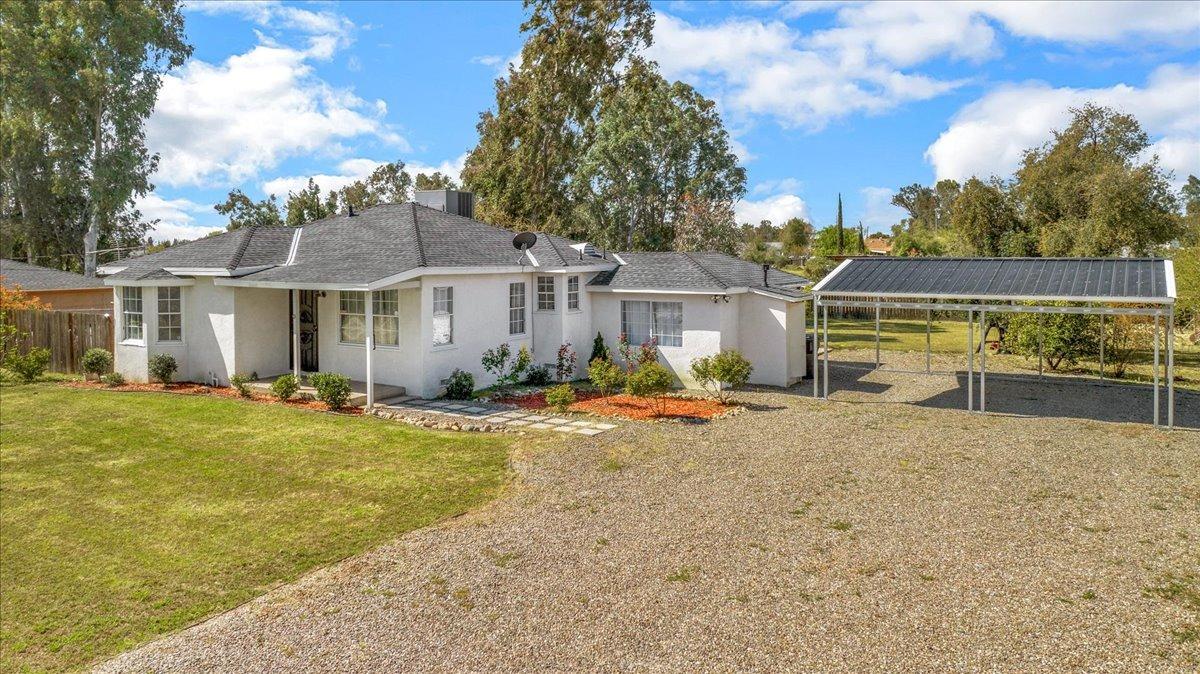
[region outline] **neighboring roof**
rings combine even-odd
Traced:
[[[768,271],[767,285],[763,283],[762,265],[720,253],[704,252],[687,253],[671,252],[616,253],[625,264],[606,272],[601,272],[589,282],[590,286],[606,287],[616,290],[722,290],[730,288],[766,289],[788,297],[800,297],[799,289],[809,281],[805,278],[772,268]]]
[[[868,251],[887,254],[891,252],[893,248],[892,240],[885,236],[876,234],[866,238],[864,244]]]
[[[297,228],[280,227],[245,228],[172,247],[161,252],[128,261],[129,268],[111,276],[116,279],[141,279],[154,270],[175,267],[232,269],[271,265],[269,269],[243,274],[242,278],[256,282],[330,284],[366,284],[421,267],[509,267],[529,263],[528,258],[512,246],[514,232],[411,202],[399,204],[384,204],[364,209],[353,215],[336,215],[301,226],[293,257],[287,265]],[[571,249],[572,241],[541,233],[530,252],[542,268],[582,266],[613,263],[611,259],[603,259]]]
[[[812,289],[822,294],[842,295],[1003,300],[1085,301],[1112,301],[1168,303],[1175,298],[1174,275],[1170,260],[1141,258],[890,258],[853,258],[844,262]]]
[[[104,288],[103,279],[86,277],[81,274],[42,267],[8,259],[0,259],[0,274],[5,285],[9,286],[16,285],[25,290],[32,291],[66,290],[96,288]]]

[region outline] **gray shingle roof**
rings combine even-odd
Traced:
[[[161,271],[165,268],[181,267],[226,269],[273,264],[281,264],[286,261],[294,230],[282,227],[248,227],[175,245],[157,253],[110,263],[114,267],[125,267],[125,269],[108,277],[123,280],[144,280],[170,277]]]
[[[1168,301],[1171,297],[1168,292],[1168,264],[1164,259],[1128,258],[854,258],[817,285],[822,294],[855,294],[994,299],[1094,300],[1098,299]]]
[[[805,278],[772,268],[768,273],[768,283],[764,286],[761,265],[720,253],[710,252],[685,253],[673,252],[618,253],[625,264],[610,271],[598,273],[588,285],[622,289],[709,290],[720,290],[737,287],[766,288],[786,296],[800,296],[799,288],[809,282]]]
[[[102,279],[85,277],[81,274],[47,268],[7,259],[0,259],[0,273],[6,286],[17,285],[23,289],[32,291],[74,289],[105,287]]]

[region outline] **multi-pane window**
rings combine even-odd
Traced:
[[[621,301],[621,328],[630,344],[640,344],[654,338],[659,346],[676,347],[682,346],[683,306],[681,302]]]
[[[433,345],[448,345],[453,343],[453,287],[434,287],[433,292]]]
[[[123,335],[123,340],[140,340],[144,339],[143,323],[142,287],[124,286],[122,289],[121,300]]]
[[[398,289],[374,291],[373,308],[373,330],[375,344],[385,346],[399,346]]]
[[[353,344],[364,344],[366,331],[366,308],[365,291],[340,291],[339,296],[339,340],[344,343]]]
[[[580,276],[570,276],[567,280],[567,308],[572,311],[579,310],[580,306]]]
[[[524,334],[526,330],[526,284],[523,282],[509,283],[509,335],[515,335]]]
[[[365,344],[366,326],[366,291],[340,291],[339,296],[339,339],[342,343],[353,344]],[[374,291],[373,308],[373,330],[375,345],[397,346],[399,342],[398,289]]]
[[[537,276],[537,309],[540,311],[553,311],[555,308],[555,281],[553,276]]]
[[[158,316],[157,339],[161,342],[177,342],[182,341],[182,320],[181,289],[177,286],[158,287]]]

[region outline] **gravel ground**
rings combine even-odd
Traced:
[[[813,402],[807,382],[789,392],[759,391],[739,395],[752,411],[706,425],[629,423],[601,436],[540,438],[513,460],[520,478],[507,495],[482,511],[408,536],[273,591],[259,600],[104,664],[103,671],[575,671],[1197,671],[1200,643],[1171,633],[1200,623],[1200,435],[1083,419],[968,414],[953,407],[958,380],[834,367],[841,402]],[[1012,386],[1018,401],[1042,395],[1044,412],[1070,407],[1057,400],[1082,396],[1109,409],[1132,405],[1129,391],[1118,387]],[[1179,406],[1195,426],[1195,394]],[[1011,396],[997,390],[995,406]]]

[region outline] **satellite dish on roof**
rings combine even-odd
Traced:
[[[532,232],[522,232],[513,237],[513,245],[516,249],[524,251],[533,246],[537,240],[536,234]]]

